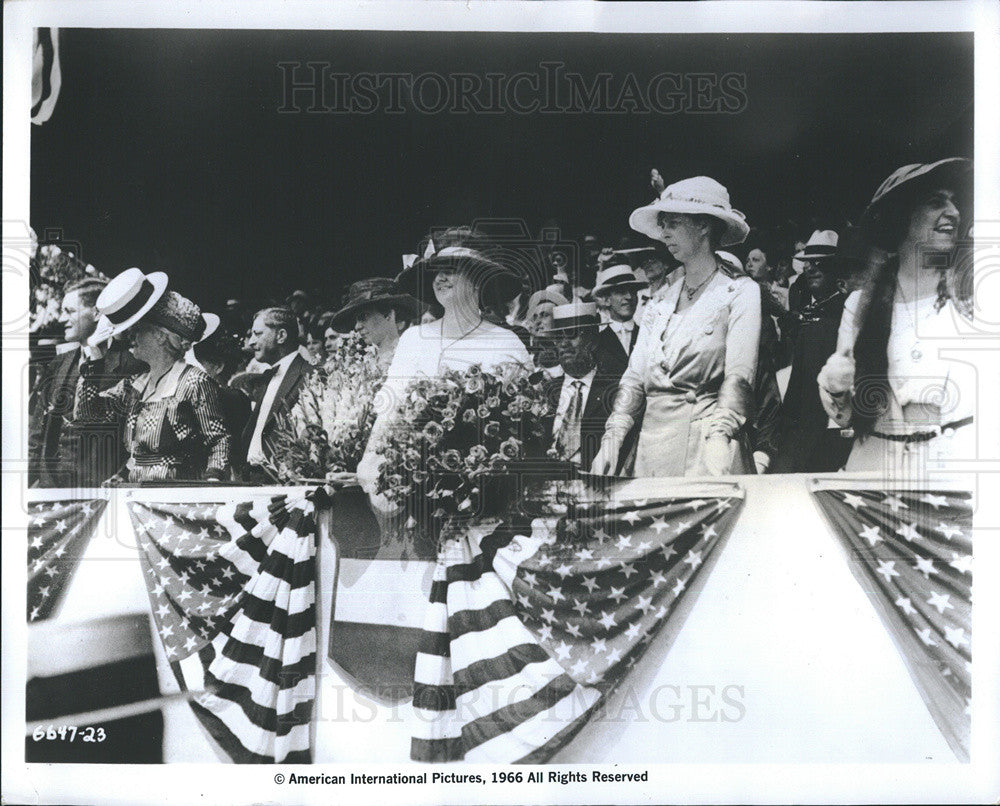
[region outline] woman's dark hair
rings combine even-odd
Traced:
[[[721,246],[721,242],[728,229],[726,223],[717,217],[705,214],[697,214],[690,216],[694,221],[700,225],[709,227],[709,243],[712,251],[718,250]]]
[[[892,393],[888,381],[888,345],[899,265],[899,257],[896,251],[907,232],[913,211],[926,192],[926,187],[917,186],[890,205],[885,205],[874,215],[867,214],[860,227],[853,233],[857,239],[844,247],[842,257],[859,261],[862,267],[859,284],[861,294],[855,318],[856,339],[854,344],[855,380],[851,422],[856,437],[866,437],[873,431],[875,422],[886,410]],[[939,311],[953,294],[948,283],[949,269],[940,272],[936,307]],[[963,314],[969,306],[956,298],[955,305]],[[966,226],[963,209],[962,230]]]

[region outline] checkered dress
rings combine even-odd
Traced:
[[[108,421],[123,413],[125,417],[125,446],[130,455],[127,465],[129,482],[139,482],[200,479],[208,475],[227,476],[229,468],[231,437],[225,427],[215,381],[199,369],[186,364],[182,370],[173,395],[145,402],[133,379],[124,380],[102,393],[85,364],[81,376],[76,414],[77,419],[89,421]]]

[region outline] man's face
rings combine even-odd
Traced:
[[[651,282],[658,282],[664,277],[667,272],[667,266],[659,257],[650,257],[641,264],[641,268],[647,280]]]
[[[527,323],[527,328],[530,334],[537,336],[543,335],[551,329],[553,318],[554,303],[539,303],[532,311]]]
[[[59,320],[65,328],[65,341],[83,343],[94,333],[97,324],[98,314],[95,307],[84,304],[78,291],[71,291],[63,298]]]
[[[555,341],[560,363],[567,375],[574,377],[583,377],[596,366],[596,357],[598,340],[596,328],[575,328],[559,331],[555,336]]]
[[[803,276],[811,293],[816,297],[821,296],[827,293],[832,293],[833,287],[833,280],[829,273],[824,268],[827,260],[804,260]]]
[[[607,294],[601,296],[606,296],[608,303],[608,311],[612,319],[616,321],[627,321],[633,319],[637,306],[637,293],[633,288],[627,289],[616,289],[611,291]]]
[[[746,271],[749,276],[756,280],[766,281],[770,279],[768,275],[768,265],[767,258],[763,251],[755,248],[751,250],[747,256],[746,265]]]
[[[257,316],[252,324],[248,345],[254,352],[254,356],[257,360],[267,364],[272,364],[283,356],[283,346],[287,340],[287,335],[283,329],[275,329],[265,323],[262,316]]]

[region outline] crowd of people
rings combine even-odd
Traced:
[[[30,402],[30,484],[49,487],[88,487],[110,482],[238,481],[272,483],[273,430],[314,368],[334,360],[344,334],[354,331],[373,347],[386,376],[384,398],[399,401],[412,379],[479,364],[485,371],[511,361],[546,372],[552,407],[545,421],[551,454],[592,474],[666,477],[867,470],[901,474],[920,462],[973,453],[971,395],[962,395],[961,367],[939,356],[934,340],[952,337],[972,306],[954,267],[956,250],[971,225],[972,165],[963,158],[901,167],[884,181],[857,220],[753,230],[720,181],[698,176],[668,184],[653,170],[654,199],[623,216],[634,234],[608,245],[586,234],[569,251],[541,238],[536,249],[511,250],[482,229],[459,227],[429,233],[398,275],[389,271],[351,283],[337,305],[301,290],[253,310],[233,298],[217,314],[204,311],[162,273],[130,268],[110,279],[91,271],[45,293],[46,327],[59,323],[62,342],[33,380]],[[374,447],[395,418],[392,404],[381,407],[356,476],[373,498],[381,459]]]

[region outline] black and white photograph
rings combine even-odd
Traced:
[[[593,2],[238,6],[9,3],[4,26],[3,624],[4,802],[573,803],[994,801],[1000,794],[998,537],[1000,178],[995,73],[1000,68],[997,8],[985,3],[597,3]]]

